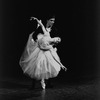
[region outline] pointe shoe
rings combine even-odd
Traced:
[[[41,83],[43,89],[45,89],[46,86],[43,80]]]
[[[45,82],[42,86],[43,89],[45,89]]]

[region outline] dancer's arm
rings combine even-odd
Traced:
[[[37,20],[38,23],[41,27],[45,35],[47,32],[41,20]]]
[[[33,17],[32,16],[30,20],[34,19],[35,20],[38,22],[38,28],[40,25],[42,29],[44,33],[44,34],[48,34],[47,33],[46,29],[41,20],[36,19],[38,18]]]
[[[57,37],[53,38],[52,39],[51,37],[50,42],[56,42],[54,43],[58,42],[61,42],[61,38]]]

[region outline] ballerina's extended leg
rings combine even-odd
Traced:
[[[46,87],[44,79],[42,79],[41,82],[42,88],[45,89],[45,85]]]

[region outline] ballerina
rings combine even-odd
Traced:
[[[25,50],[20,59],[20,62],[19,63],[22,68],[23,72],[27,74],[32,78],[34,78],[38,80],[41,80],[41,85],[44,90],[46,86],[45,81],[45,79],[47,79],[51,78],[56,77],[61,69],[61,68],[65,70],[66,71],[67,69],[61,62],[59,57],[57,53],[57,48],[52,47],[57,43],[61,42],[61,39],[58,37],[51,38],[50,35],[52,25],[54,24],[55,18],[52,18],[47,21],[46,28],[43,24],[42,21],[37,19],[38,18],[33,17],[32,16],[30,20],[32,20],[32,19],[37,21],[38,25],[37,29],[39,27],[41,27],[43,31],[43,34],[39,33],[37,37],[37,38],[36,42],[32,37],[32,34],[34,38],[34,32],[33,32],[29,35],[28,42],[27,42]]]

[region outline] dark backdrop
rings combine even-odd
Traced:
[[[94,2],[89,0],[75,0],[64,2],[53,2],[49,1],[47,2],[37,1],[37,2],[33,0],[32,1],[28,0],[23,2],[23,1],[12,0],[8,1],[6,0],[2,0],[1,13],[1,26],[0,43],[1,47],[0,66],[0,74],[1,78],[9,77],[10,78],[21,78],[25,77],[21,68],[19,65],[19,60],[22,54],[28,38],[29,34],[35,30],[36,28],[36,23],[29,20],[31,16],[33,16],[37,17],[45,22],[46,18],[50,15],[54,14],[56,18],[56,19],[51,36],[60,36],[62,40],[62,42],[57,45],[58,50],[58,54],[61,58],[61,62],[68,68],[67,72],[61,71],[59,75],[60,78],[60,76],[67,80],[67,79],[84,78],[96,78],[98,75],[99,69],[98,64],[99,58],[99,46],[98,48],[99,42],[99,33],[100,31],[98,27],[99,27],[99,10],[98,1],[94,0]]]

